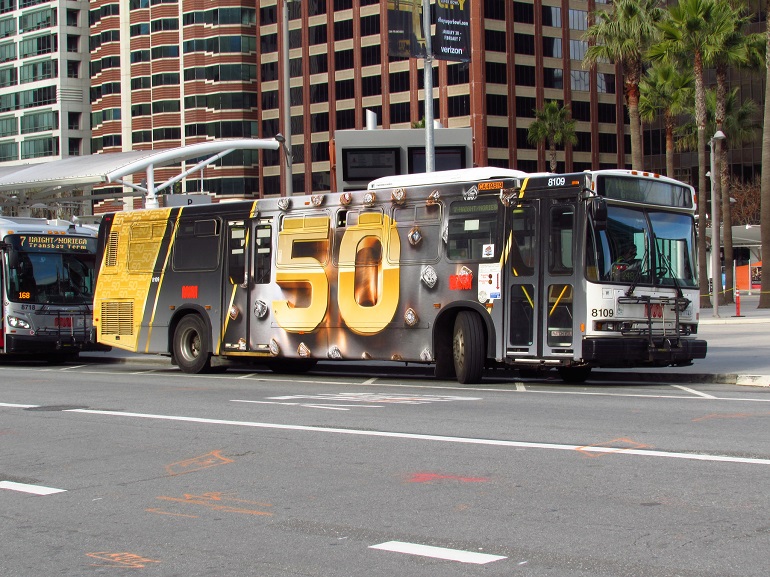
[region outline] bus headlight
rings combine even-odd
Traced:
[[[25,320],[21,318],[8,315],[7,320],[10,327],[16,328],[29,329],[31,328],[30,324]]]

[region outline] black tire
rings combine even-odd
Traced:
[[[454,326],[452,344],[454,367],[458,382],[462,384],[473,384],[481,381],[486,355],[484,332],[482,321],[478,314],[470,311],[461,311],[456,317]]]
[[[206,324],[201,317],[196,314],[192,314],[184,317],[179,323],[174,333],[173,348],[174,357],[178,366],[183,372],[193,374],[208,373],[211,369],[211,350],[210,337]]]
[[[580,366],[578,367],[561,367],[558,369],[559,375],[564,382],[571,383],[582,383],[586,381],[590,374],[592,369],[588,366]]]

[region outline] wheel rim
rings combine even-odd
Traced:
[[[201,350],[201,341],[199,333],[191,328],[185,331],[181,340],[181,352],[186,361],[194,361],[199,357]]]
[[[458,331],[455,335],[453,343],[453,353],[455,364],[457,370],[461,370],[464,364],[465,349],[464,336],[462,331]]]

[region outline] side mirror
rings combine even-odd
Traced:
[[[606,230],[607,226],[607,217],[608,219],[607,205],[605,199],[600,197],[594,197],[590,199],[588,209],[589,214],[594,224],[594,227],[597,231]]]

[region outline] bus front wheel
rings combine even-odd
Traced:
[[[468,311],[461,311],[455,319],[452,344],[454,365],[457,380],[463,384],[479,383],[481,379],[485,360],[485,351],[484,332],[481,319],[478,314]]]
[[[210,339],[205,322],[197,315],[192,314],[185,317],[180,321],[174,333],[173,352],[177,364],[183,372],[196,374],[208,372],[211,367],[210,357],[211,353]]]

